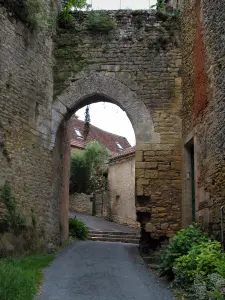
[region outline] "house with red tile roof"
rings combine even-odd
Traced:
[[[71,146],[71,151],[76,151],[83,150],[88,143],[92,141],[97,141],[104,145],[111,153],[111,158],[108,165],[108,177],[109,189],[106,196],[101,195],[96,198],[98,203],[97,208],[94,209],[96,214],[97,215],[118,223],[133,227],[137,227],[135,201],[135,146],[132,148],[126,138],[103,130],[90,124],[88,136],[85,140],[84,135],[84,126],[85,122],[78,119],[72,119],[70,122]],[[75,194],[70,196],[70,210],[80,212],[87,214],[92,214],[93,207],[87,194]]]
[[[132,151],[133,147],[132,148],[130,144],[125,137],[114,134],[103,130],[95,126],[90,124],[90,127],[88,135],[86,139],[84,139],[84,134],[83,136],[85,122],[81,120],[73,118],[70,122],[71,145],[72,150],[73,149],[84,149],[87,144],[92,141],[97,141],[103,145],[111,152],[113,158],[117,156],[127,152]]]

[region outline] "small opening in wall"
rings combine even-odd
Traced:
[[[187,161],[186,170],[187,174],[186,175],[186,187],[188,198],[186,202],[186,206],[187,204],[191,210],[191,218],[192,222],[195,222],[196,220],[196,201],[195,196],[196,198],[195,185],[195,170],[194,151],[194,142],[192,138],[185,146],[186,154],[186,163]]]
[[[137,204],[141,206],[145,206],[149,204],[150,204],[151,198],[151,196],[137,196],[136,199]]]

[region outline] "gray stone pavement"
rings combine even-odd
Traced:
[[[132,228],[120,225],[116,223],[105,220],[104,219],[93,216],[85,215],[78,213],[70,213],[70,216],[73,217],[76,215],[76,218],[79,220],[83,221],[89,229],[99,231],[116,231],[132,233],[138,231],[134,228]]]
[[[37,298],[37,300],[167,300],[173,299],[171,293],[165,285],[160,281],[147,268],[139,254],[138,247],[130,244],[85,241],[83,242],[74,242],[62,251],[50,267],[45,270],[44,283],[41,290],[41,294]]]

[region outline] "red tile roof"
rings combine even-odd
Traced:
[[[103,130],[90,124],[90,128],[88,136],[86,140],[87,141],[85,141],[76,134],[75,129],[78,129],[83,136],[84,122],[84,121],[77,119],[72,119],[70,122],[71,144],[72,147],[74,147],[83,149],[88,142],[96,140],[102,144],[107,148],[113,153],[113,156],[120,154],[125,153],[125,150],[120,150],[116,143],[118,143],[123,147],[121,148],[126,149],[131,148],[131,146],[125,137],[120,136]]]

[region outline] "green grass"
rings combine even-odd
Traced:
[[[50,255],[42,255],[32,256],[20,258],[8,258],[0,260],[0,300],[33,300],[37,292],[43,276],[42,269],[48,266],[56,256],[52,254]]]

